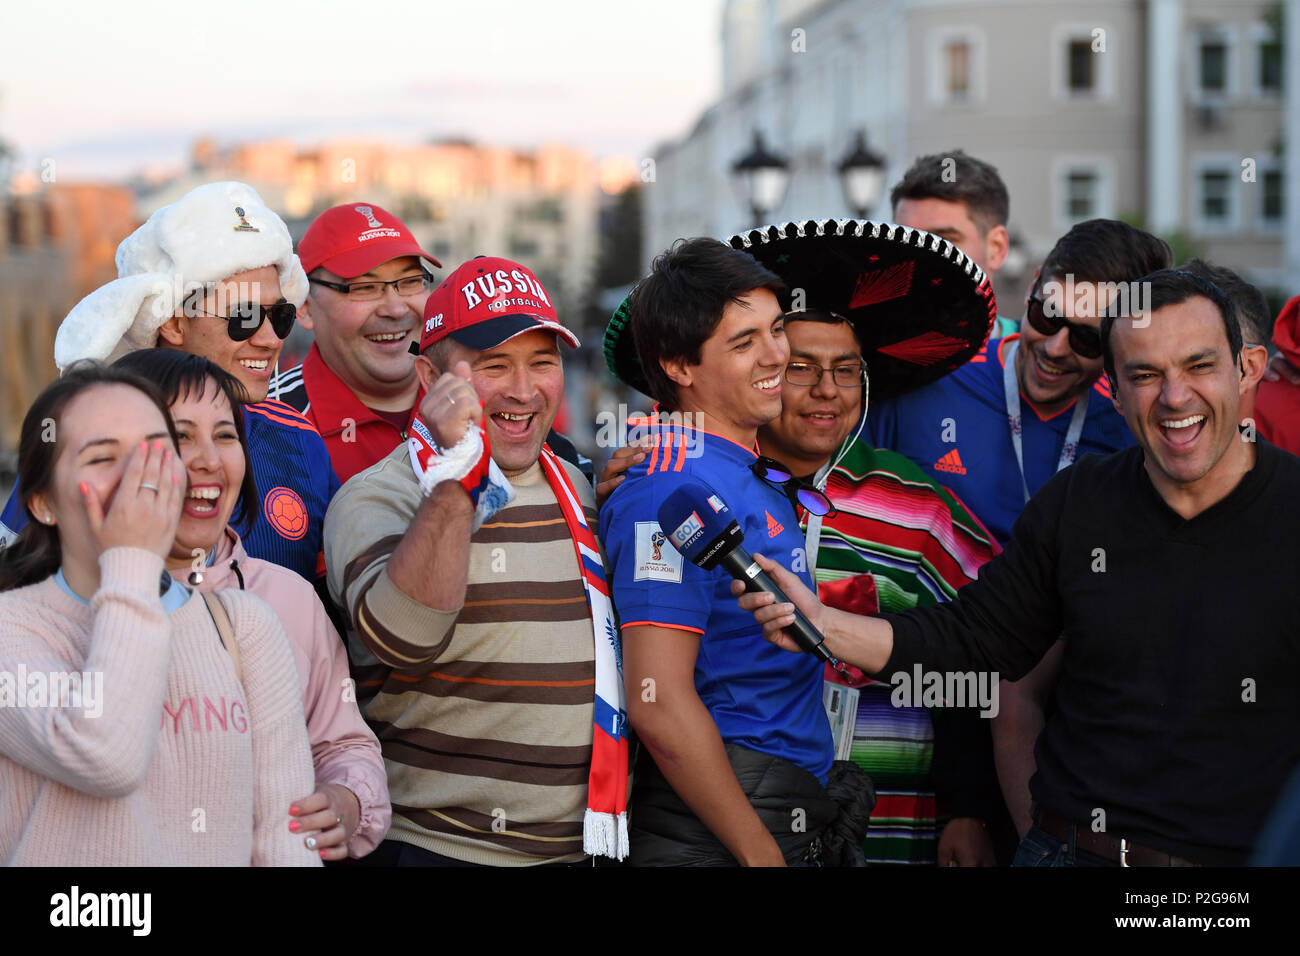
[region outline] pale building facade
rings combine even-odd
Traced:
[[[725,236],[753,225],[748,205],[732,183],[731,167],[761,131],[767,148],[791,164],[785,202],[766,216],[769,221],[851,216],[836,170],[861,129],[887,162],[886,187],[871,217],[889,219],[888,190],[917,156],[960,148],[997,166],[1011,194],[1011,223],[1029,271],[1071,223],[1094,217],[1126,218],[1167,234],[1180,229],[1214,261],[1242,270],[1262,285],[1300,293],[1300,197],[1283,186],[1300,181],[1300,150],[1281,153],[1282,130],[1300,128],[1300,92],[1296,91],[1300,45],[1300,1],[1285,0],[1287,38],[1277,35],[1279,3],[1250,0],[1099,0],[1086,4],[1053,0],[728,0],[722,23],[723,93],[685,137],[655,149],[654,181],[644,188],[646,254],[652,255],[685,235]],[[1023,295],[1023,277],[1002,275],[997,289],[1003,301]],[[1003,314],[1018,314],[1019,304],[1006,303]]]

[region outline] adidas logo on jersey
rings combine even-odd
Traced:
[[[937,471],[963,475],[967,474],[967,470],[963,465],[958,451],[954,448],[934,463],[933,468]]]
[[[765,513],[767,520],[767,533],[769,538],[773,538],[782,533],[784,529],[783,525],[768,512],[765,509]]]

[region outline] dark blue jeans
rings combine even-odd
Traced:
[[[1032,827],[1020,844],[1012,862],[1013,867],[1075,867],[1079,866],[1118,867],[1119,863],[1076,848],[1075,843],[1075,827],[1071,825],[1068,842],[1064,843],[1036,826]]]

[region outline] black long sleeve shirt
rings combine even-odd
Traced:
[[[1165,504],[1145,472],[1141,447],[1084,459],[1053,477],[1027,505],[1003,554],[990,561],[951,603],[884,616],[894,627],[894,651],[879,679],[915,665],[939,672],[994,671],[1010,681],[1025,675],[1061,634],[1066,652],[1056,693],[1057,706],[1038,741],[1031,790],[1037,804],[1086,826],[1103,820],[1105,832],[1207,864],[1243,864],[1287,776],[1300,762],[1300,460],[1259,440],[1255,465],[1226,498],[1187,521]]]

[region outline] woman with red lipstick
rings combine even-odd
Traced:
[[[355,703],[343,645],[313,588],[293,572],[247,555],[235,527],[246,527],[260,500],[254,484],[244,432],[242,409],[244,393],[239,381],[203,357],[168,349],[148,349],[129,354],[115,363],[158,383],[171,407],[188,481],[182,513],[166,565],[173,578],[202,592],[230,589],[246,590],[263,599],[277,613],[287,631],[296,666],[316,774],[316,789],[287,807],[290,830],[303,836],[306,846],[328,861],[367,855],[386,834],[391,814],[386,778],[378,741],[364,722]]]
[[[242,594],[224,594],[221,603],[232,626],[223,630],[205,602],[164,573],[186,485],[169,410],[154,383],[127,370],[77,362],[39,395],[22,424],[19,469],[29,523],[19,539],[0,555],[0,794],[0,864],[52,866],[179,866],[320,865],[286,829],[291,799],[313,779],[311,757],[300,701],[281,692],[295,668],[281,625],[264,602]]]

